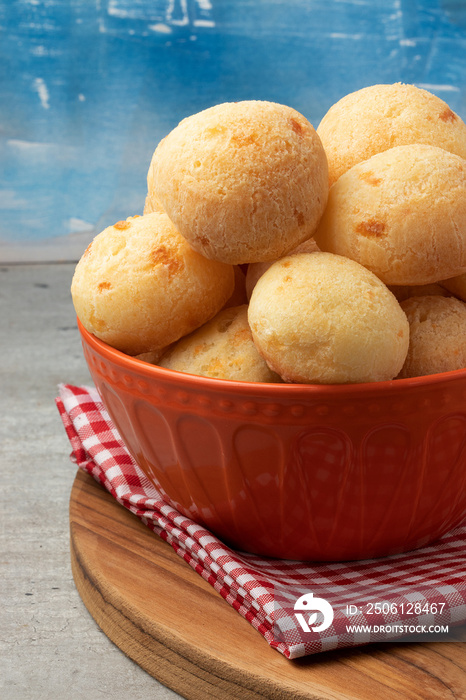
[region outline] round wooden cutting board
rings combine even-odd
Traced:
[[[264,639],[164,542],[110,496],[92,477],[79,470],[72,489],[70,505],[71,554],[73,574],[77,588],[90,613],[101,628],[114,643],[151,675],[186,698],[196,700],[211,698],[248,700],[252,698],[334,700],[399,700],[466,699],[466,629],[454,630],[454,641],[445,642],[382,644],[320,654],[295,661],[289,661],[268,646]]]

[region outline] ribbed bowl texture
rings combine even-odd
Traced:
[[[344,385],[309,385],[263,384],[217,380],[168,370],[129,357],[92,336],[79,324],[85,358],[96,387],[128,450],[143,471],[169,503],[234,548],[266,556],[290,559],[329,561],[364,559],[402,552],[427,545],[458,525],[466,515],[466,370],[379,383]]]

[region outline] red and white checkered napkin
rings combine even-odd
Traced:
[[[122,506],[126,507],[162,538],[240,614],[258,630],[272,647],[291,659],[327,650],[395,639],[434,626],[466,624],[466,522],[433,545],[413,552],[381,559],[353,562],[316,564],[309,562],[267,559],[230,549],[204,528],[182,515],[165,501],[131,458],[94,388],[61,385],[57,404],[72,447],[72,459],[106,488]],[[302,612],[305,628],[301,627],[294,605],[303,594],[314,594],[307,614]],[[319,632],[313,629],[321,623],[322,599],[333,607],[333,620],[328,628]],[[314,609],[314,617],[308,613]]]

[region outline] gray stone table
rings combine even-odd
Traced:
[[[58,383],[85,384],[91,382],[83,357],[69,289],[75,264],[0,266],[0,550],[0,697],[4,700],[113,700],[166,699],[179,697],[143,671],[108,640],[88,613],[76,590],[70,568],[68,511],[70,492],[77,468],[69,460],[70,447],[54,403]]]

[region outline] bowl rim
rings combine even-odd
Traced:
[[[207,377],[161,367],[133,357],[109,345],[86,329],[77,316],[78,329],[83,341],[93,348],[95,352],[123,368],[143,374],[147,377],[164,379],[171,382],[182,383],[201,390],[226,391],[236,394],[250,394],[273,395],[278,400],[281,394],[296,398],[299,396],[322,395],[328,398],[358,394],[375,395],[382,393],[393,393],[404,389],[415,388],[423,389],[427,387],[450,383],[460,379],[466,379],[466,368],[417,377],[394,379],[385,381],[343,384],[270,383],[241,381]]]

